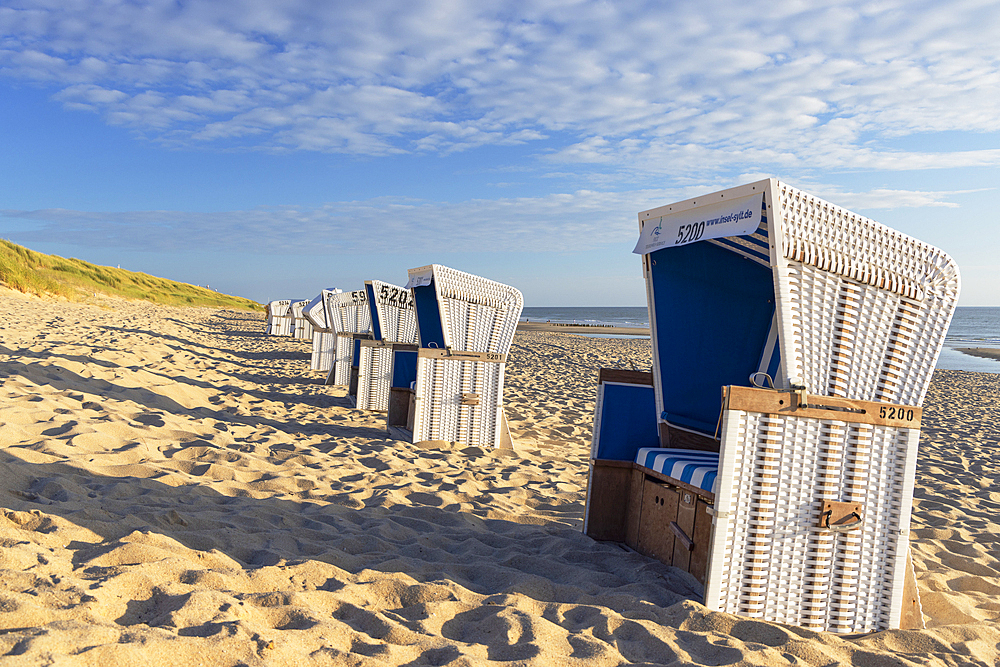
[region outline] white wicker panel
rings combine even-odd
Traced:
[[[382,340],[389,342],[417,344],[417,337],[416,318],[414,308],[412,294],[409,290],[382,281],[372,280],[372,285],[382,338]]]
[[[908,526],[918,431],[853,424],[828,420],[770,416],[738,411],[725,411],[716,509],[717,515],[704,601],[709,608],[762,619],[840,633],[868,632],[898,627],[907,547],[905,530]],[[860,530],[836,533],[816,527],[823,499],[858,502],[863,505],[864,522]]]
[[[455,350],[508,354],[523,306],[523,296],[516,288],[484,278],[438,265],[433,265],[434,280],[440,300],[442,321],[446,345]]]
[[[336,337],[335,355],[331,371],[331,380],[327,384],[342,386],[348,386],[350,383],[350,376],[353,358],[354,342],[354,338],[349,335],[338,335]]]
[[[782,342],[782,353],[790,378],[797,378],[811,393],[866,400],[918,405],[922,403],[957,301],[957,288],[943,296],[927,292],[924,300],[920,302],[798,262],[789,262],[779,272],[779,279],[787,283],[787,303],[792,322],[790,334]]]
[[[391,386],[393,353],[391,347],[362,345],[360,351],[357,404],[357,409],[377,411],[388,411],[390,387]]]
[[[463,445],[499,446],[504,372],[504,363],[418,357],[413,441],[438,440],[448,441]],[[479,405],[462,405],[462,393],[474,393],[479,395]]]
[[[309,321],[312,326],[314,331],[332,331],[327,323],[324,293],[328,291],[337,292],[341,290],[334,290],[324,290],[307,304],[303,309],[303,316]]]
[[[313,343],[310,368],[313,370],[328,371],[332,368],[335,356],[337,336],[332,333],[320,331],[314,331],[312,339]]]
[[[804,384],[811,393],[916,405],[921,405],[958,299],[960,279],[957,267],[945,252],[913,238],[776,181],[776,208],[783,259],[775,268],[782,318],[782,356],[788,379]]]
[[[285,336],[292,336],[293,330],[293,317],[275,317],[271,330],[272,335]]]
[[[267,313],[267,321],[266,334],[286,336],[291,335],[291,320],[287,317],[291,302],[290,300],[277,300],[268,303],[266,307]]]
[[[309,305],[309,301],[301,300],[292,303],[290,308],[294,322],[294,328],[293,332],[294,338],[304,340],[310,340],[312,337],[313,329],[312,325],[305,316],[304,311],[305,307]]]
[[[779,208],[783,219],[782,255],[791,260],[800,261],[837,274],[918,300],[923,299],[926,292],[944,289],[958,278],[957,268],[945,253],[937,248],[778,181]]]
[[[366,290],[358,290],[351,292],[326,294],[327,317],[334,330],[339,333],[368,333],[371,329],[371,319]]]

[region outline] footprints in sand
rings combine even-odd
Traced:
[[[1000,480],[1000,460],[995,453],[1000,445],[1000,423],[994,419],[975,419],[968,416],[970,412],[993,415],[1000,409],[1000,376],[990,374],[939,370],[935,374],[926,402],[917,471],[911,545],[922,605],[930,626],[1000,619],[1000,605],[995,601],[1000,588],[1000,507],[994,485]]]
[[[40,665],[47,660],[101,664],[177,664],[262,665],[271,664],[440,665],[521,664],[532,667],[562,664],[870,664],[900,661],[883,647],[709,613],[696,604],[701,588],[689,575],[613,544],[596,543],[580,533],[598,366],[649,367],[649,341],[605,341],[560,334],[518,334],[507,371],[506,404],[518,451],[426,449],[389,439],[380,417],[351,409],[342,389],[323,386],[307,368],[309,342],[261,336],[259,314],[194,309],[178,310],[123,303],[114,310],[60,303],[58,333],[34,334],[53,317],[51,303],[12,300],[0,352],[0,467],[7,492],[0,516],[0,658]],[[937,384],[942,413],[924,412],[928,433],[922,448],[912,543],[926,612],[934,623],[968,622],[1000,616],[1000,565],[996,466],[967,448],[996,442],[996,431],[983,424],[952,429],[946,412],[963,405],[963,375]],[[988,644],[989,633],[944,628],[920,635],[928,646],[956,647],[971,656]],[[910,649],[899,633],[880,639],[899,653]],[[983,395],[996,396],[999,388],[973,387]]]

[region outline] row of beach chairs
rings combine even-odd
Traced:
[[[598,540],[615,541],[689,572],[704,585],[704,603],[709,609],[842,634],[923,626],[907,543],[922,404],[959,295],[959,269],[943,251],[772,178],[638,213],[640,236],[634,252],[642,257],[654,353],[652,371],[600,369],[583,532]],[[418,441],[511,446],[502,406],[504,366],[523,302],[517,289],[435,265],[411,270],[405,288],[372,281],[356,292],[325,291],[302,309],[322,343],[314,343],[314,368],[329,369],[328,383],[348,386],[359,408],[387,411],[389,425]],[[269,332],[295,336],[298,319],[290,301],[269,303]]]
[[[408,283],[401,287],[377,280],[365,281],[364,289],[348,292],[329,288],[310,301],[273,301],[268,304],[267,333],[304,338],[298,331],[307,331],[313,342],[311,369],[327,372],[326,384],[346,387],[357,408],[386,413],[387,426],[398,437],[421,443],[510,448],[512,444],[503,405],[504,368],[524,302],[518,289],[484,278],[436,264],[410,270]]]

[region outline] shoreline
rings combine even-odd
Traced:
[[[574,334],[611,334],[645,336],[651,335],[650,328],[606,326],[600,325],[584,325],[544,322],[517,322],[517,332],[569,333]]]
[[[954,348],[958,351],[971,356],[996,360],[1000,360],[1000,349],[992,348],[980,348]]]

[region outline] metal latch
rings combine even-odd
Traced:
[[[831,501],[823,501],[818,527],[837,532],[845,532],[860,527],[863,522],[861,503]]]
[[[808,408],[807,390],[805,386],[793,384],[789,386],[797,397],[797,409],[804,409]]]

